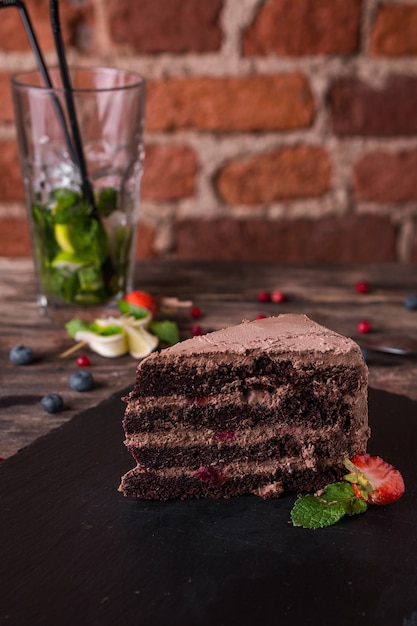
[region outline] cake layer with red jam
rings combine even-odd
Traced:
[[[149,499],[228,497],[254,493],[264,498],[276,497],[285,492],[314,491],[341,478],[345,472],[344,459],[365,452],[369,436],[367,395],[368,389],[368,371],[359,347],[355,342],[319,325],[302,315],[287,314],[249,322],[193,338],[149,356],[138,365],[135,384],[128,397],[123,423],[126,438],[125,443],[137,466],[122,477],[120,489],[127,496]]]

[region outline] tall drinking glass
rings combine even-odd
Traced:
[[[113,302],[132,287],[143,154],[143,137],[146,85],[142,77],[132,72],[109,68],[76,68],[70,70],[74,101],[91,194],[87,194],[72,139],[71,124],[66,113],[65,98],[58,69],[49,71],[54,89],[45,88],[38,72],[19,73],[11,79],[19,155],[24,184],[38,286],[39,306],[57,319],[62,312],[77,306],[96,307]]]

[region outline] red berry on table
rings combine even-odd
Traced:
[[[257,314],[255,319],[258,320],[264,319],[267,318],[267,315],[260,313],[261,314]]]
[[[270,297],[271,301],[275,303],[280,303],[285,301],[285,295],[282,291],[278,290],[275,290],[271,292]]]
[[[365,334],[369,333],[371,330],[371,326],[370,322],[366,320],[363,320],[358,323],[357,328],[358,332]]]
[[[344,478],[351,483],[356,495],[361,498],[372,504],[385,505],[397,500],[405,493],[405,488],[404,481],[400,472],[391,465],[378,456],[371,456],[368,454],[356,455],[350,460],[345,461],[346,468],[351,472]]]
[[[80,355],[77,359],[77,366],[80,367],[87,367],[91,366],[91,362],[89,357],[86,355]]]
[[[265,291],[261,291],[260,293],[259,291],[257,298],[259,302],[269,302],[271,298],[270,293]]]
[[[0,462],[4,461],[4,458],[0,457]]]
[[[190,311],[191,318],[198,319],[202,316],[202,312],[201,309],[197,306],[193,306]]]
[[[201,326],[199,325],[193,325],[190,330],[192,336],[198,336],[203,334],[203,330]]]
[[[366,281],[360,281],[356,283],[355,288],[358,294],[364,294],[369,293],[370,289],[370,286],[368,282]]]

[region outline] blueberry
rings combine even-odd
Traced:
[[[90,372],[85,370],[81,370],[72,374],[69,379],[69,386],[74,390],[80,392],[88,391],[93,387],[94,381],[93,377]]]
[[[412,310],[416,310],[417,308],[417,294],[410,294],[405,297],[404,302],[404,306],[408,309]]]
[[[33,351],[30,347],[23,345],[16,345],[10,350],[9,357],[11,362],[16,365],[27,365],[33,362],[35,358]]]
[[[59,411],[63,408],[63,400],[60,394],[52,393],[45,396],[41,399],[41,405],[43,409],[49,413],[55,413]]]

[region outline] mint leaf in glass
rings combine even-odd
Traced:
[[[117,209],[117,193],[115,189],[110,187],[106,187],[99,190],[97,194],[96,203],[96,207],[98,212],[100,216],[107,217],[113,212]]]

